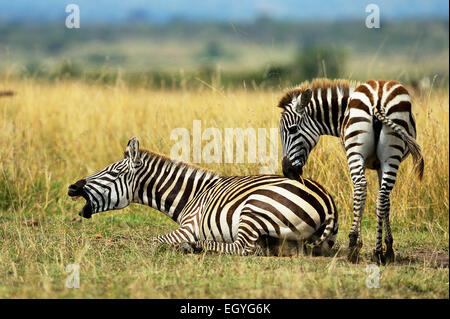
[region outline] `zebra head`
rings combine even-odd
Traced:
[[[291,179],[298,179],[302,173],[302,169],[306,162],[311,151],[315,146],[319,140],[320,135],[315,127],[311,118],[307,111],[307,107],[311,100],[312,96],[312,90],[308,88],[302,92],[297,97],[293,96],[291,103],[283,107],[284,111],[282,112],[279,126],[282,145],[282,168],[284,176]]]
[[[79,181],[69,186],[68,191],[68,195],[74,200],[82,196],[87,202],[79,213],[79,215],[86,218],[90,218],[92,214],[115,209],[121,209],[129,205],[133,199],[136,172],[142,165],[139,149],[139,142],[137,138],[133,137],[129,141],[124,154],[124,159],[118,161],[108,166],[102,170]]]

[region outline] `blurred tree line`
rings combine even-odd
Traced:
[[[331,47],[314,47],[303,49],[299,49],[292,62],[284,65],[269,65],[259,70],[244,70],[236,72],[228,72],[218,69],[215,63],[217,59],[227,54],[217,42],[208,42],[199,57],[203,62],[202,66],[195,71],[185,72],[146,71],[136,72],[119,72],[111,68],[102,68],[98,70],[84,70],[80,64],[74,63],[69,59],[64,60],[53,71],[41,67],[35,62],[28,64],[21,76],[47,78],[51,80],[72,79],[82,78],[87,81],[113,84],[120,79],[133,86],[147,86],[155,88],[177,88],[189,86],[189,82],[197,85],[202,82],[211,84],[216,87],[232,87],[245,86],[251,88],[261,88],[280,87],[294,84],[317,77],[339,78],[343,76],[348,55],[345,50]]]
[[[53,80],[66,79],[81,79],[92,82],[111,84],[120,80],[132,85],[160,88],[181,88],[208,84],[218,88],[232,87],[263,88],[290,86],[311,78],[324,76],[330,78],[345,77],[348,61],[364,56],[373,56],[382,47],[381,58],[387,60],[399,54],[408,57],[408,63],[417,65],[424,61],[430,61],[429,57],[438,54],[448,57],[448,21],[411,21],[385,22],[381,30],[371,30],[363,27],[361,21],[296,23],[291,21],[274,21],[263,17],[253,22],[236,25],[225,23],[195,23],[178,20],[168,24],[129,24],[105,26],[97,25],[87,25],[76,31],[55,25],[36,25],[0,24],[0,74],[11,65],[21,65],[15,75]],[[136,64],[134,55],[127,54],[134,51],[127,46],[135,46],[140,50],[145,43],[167,43],[168,38],[173,51],[181,50],[181,56],[187,56],[197,64],[188,71],[162,68],[146,67],[146,62],[153,58],[149,55],[139,55],[140,61]],[[287,44],[298,49],[282,62],[273,58],[254,69],[240,63],[232,72],[220,66],[224,61],[231,65],[240,57],[239,49],[243,48],[242,44],[255,43],[262,49],[272,47],[283,49]],[[448,70],[442,70],[442,76],[448,83]],[[51,60],[52,64],[41,62],[46,59]],[[88,50],[83,50],[87,44],[91,45]],[[434,65],[432,72],[436,72]]]
[[[343,76],[345,70],[348,54],[344,49],[340,48],[320,46],[308,47],[310,48],[299,49],[294,59],[291,64],[285,65],[270,66],[265,73],[266,82],[272,82],[272,85],[277,84],[283,84],[283,82],[287,82],[296,83],[317,77],[339,78]]]

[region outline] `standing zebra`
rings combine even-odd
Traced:
[[[309,242],[325,254],[334,244],[338,228],[337,212],[332,197],[316,182],[306,179],[301,182],[274,175],[240,176],[224,177],[207,170],[173,160],[161,155],[144,150],[140,150],[137,138],[133,137],[128,143],[123,159],[108,166],[99,172],[78,181],[69,187],[68,194],[74,200],[81,196],[87,201],[79,215],[89,219],[93,213],[124,208],[133,202],[148,205],[164,213],[180,225],[178,229],[168,234],[155,237],[153,242],[166,243],[190,250],[194,249],[244,255],[253,252],[259,237],[276,238],[290,241]]]
[[[357,262],[359,252],[362,246],[361,229],[361,220],[365,204],[367,189],[367,182],[365,176],[365,168],[377,170],[380,189],[378,193],[376,208],[377,226],[376,246],[373,259],[382,263],[394,261],[393,241],[389,219],[390,201],[389,196],[395,182],[399,165],[411,151],[417,174],[421,180],[423,174],[424,164],[420,148],[415,140],[416,132],[415,120],[411,111],[411,98],[407,91],[400,83],[393,81],[378,81],[370,80],[363,84],[342,80],[315,79],[310,83],[306,82],[286,93],[281,99],[278,106],[283,109],[280,121],[280,134],[282,142],[282,162],[283,174],[287,177],[297,179],[301,174],[310,152],[318,142],[321,135],[339,136],[345,149],[350,173],[354,188],[354,199],[353,206],[354,216],[349,236],[349,261]],[[382,244],[383,222],[385,227],[386,255],[382,254]]]

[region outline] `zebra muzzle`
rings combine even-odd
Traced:
[[[290,158],[284,157],[282,161],[282,167],[283,175],[289,179],[298,180],[299,178],[302,174],[303,173],[302,166],[293,166],[293,165],[289,159]]]
[[[68,189],[68,194],[71,198],[72,200],[76,200],[81,197],[82,197],[86,200],[86,204],[85,205],[78,214],[82,217],[87,218],[91,218],[93,210],[92,207],[91,203],[84,189],[84,187],[86,184],[86,180],[82,179],[83,180],[80,180],[74,184],[70,185]]]

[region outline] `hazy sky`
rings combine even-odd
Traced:
[[[368,4],[373,3],[379,5],[380,9],[381,19],[412,18],[431,17],[448,18],[449,0],[307,0],[168,0],[124,0],[41,0],[37,1],[29,0],[0,0],[0,21],[55,21],[63,19],[66,15],[65,10],[66,5],[72,3],[79,5],[82,20],[90,22],[110,22],[125,21],[134,18],[146,19],[158,22],[165,22],[177,17],[192,20],[247,21],[251,20],[261,15],[267,15],[279,19],[286,19],[298,21],[311,20],[333,20],[360,19],[366,16],[365,9]]]

